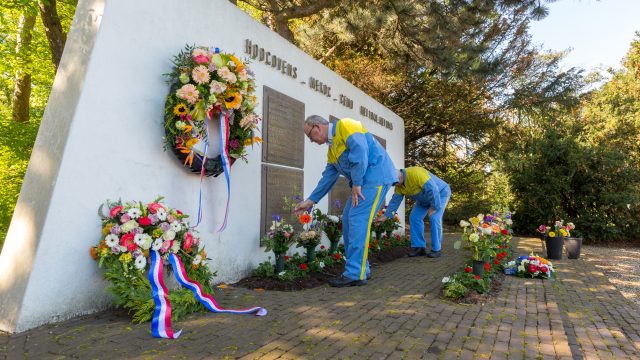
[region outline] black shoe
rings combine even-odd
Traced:
[[[340,275],[339,277],[329,280],[329,285],[333,287],[344,287],[357,286],[361,286],[366,284],[366,280],[355,280],[348,278],[343,275]]]
[[[410,257],[425,256],[427,255],[426,250],[425,248],[421,247],[419,248],[412,248],[412,249],[408,255]]]
[[[441,256],[441,251],[434,251],[432,250],[426,255],[430,258],[437,258]]]

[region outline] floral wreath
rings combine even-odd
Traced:
[[[244,63],[232,54],[220,52],[218,48],[213,49],[188,45],[173,59],[172,72],[166,75],[170,88],[165,104],[165,135],[164,142],[165,150],[171,150],[190,172],[199,173],[203,170],[205,176],[217,176],[223,172],[222,157],[208,158],[205,153],[194,148],[197,143],[204,142],[206,150],[208,142],[208,122],[216,116],[225,117],[229,120],[228,139],[226,146],[231,163],[240,158],[246,161],[246,147],[262,141],[260,137],[253,135],[261,118],[254,112],[256,104],[254,73]]]

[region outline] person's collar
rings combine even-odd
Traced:
[[[330,147],[332,144],[332,140],[335,134],[335,124],[332,122],[329,123],[328,132],[328,138],[327,143]]]

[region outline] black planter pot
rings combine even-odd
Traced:
[[[564,245],[567,252],[567,258],[570,259],[579,259],[581,250],[581,247],[583,239],[579,238],[568,237],[564,239]]]
[[[481,261],[473,260],[472,269],[472,273],[475,275],[482,276],[484,272],[485,261]]]
[[[559,237],[545,237],[545,244],[547,252],[547,259],[557,260],[561,260],[562,258],[563,242],[563,238]]]

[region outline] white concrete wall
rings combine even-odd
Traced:
[[[397,167],[404,166],[404,125],[400,118],[303,52],[257,22],[225,0],[81,0],[38,137],[0,262],[0,330],[22,331],[42,324],[101,309],[109,302],[101,272],[89,255],[89,248],[97,243],[100,235],[100,223],[96,208],[106,199],[150,201],[158,195],[164,195],[166,204],[196,216],[199,177],[185,171],[172,155],[163,151],[163,107],[168,88],[162,75],[170,71],[172,57],[187,44],[215,46],[244,58],[245,39],[249,39],[298,67],[296,79],[286,76],[262,62],[254,61],[250,66],[256,76],[260,112],[263,84],[306,103],[306,115],[349,117],[361,120],[371,132],[386,139],[389,152]],[[204,219],[199,229],[211,261],[210,266],[218,273],[215,282],[233,282],[244,276],[269,255],[259,245],[261,182],[261,147],[249,152],[249,163],[236,162],[231,171],[232,191],[228,228],[222,233],[214,232],[222,219],[226,190],[224,177],[206,179],[204,186]],[[305,140],[305,197],[314,189],[326,162],[326,148]],[[393,131],[357,114],[360,104],[393,123]],[[309,75],[332,86],[332,97],[328,98],[308,87]],[[353,111],[335,101],[341,92],[355,101]],[[321,204],[326,209],[326,197]]]

